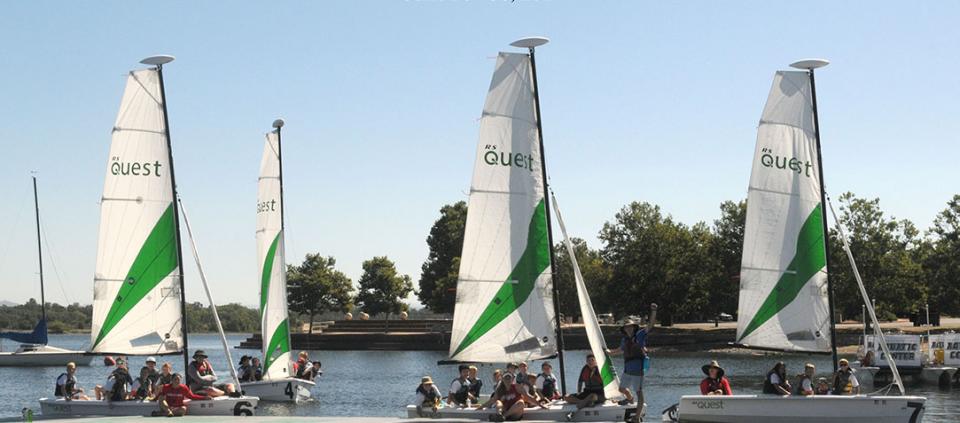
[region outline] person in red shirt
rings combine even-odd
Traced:
[[[510,373],[506,373],[487,402],[476,406],[477,409],[482,409],[494,405],[496,406],[496,414],[490,416],[490,420],[501,422],[507,420],[518,420],[522,419],[526,403],[537,404],[542,408],[546,408],[543,404],[539,404],[536,400],[528,395],[525,390],[521,389],[519,384],[514,384],[514,375]]]
[[[187,385],[182,384],[182,378],[180,374],[174,374],[171,384],[163,385],[157,397],[162,413],[169,417],[176,416],[184,416],[187,412],[187,405],[186,400],[206,400],[211,398],[208,396],[198,395],[193,393]]]
[[[732,391],[729,384],[729,380],[724,376],[725,372],[715,359],[709,364],[702,366],[702,370],[706,377],[701,381],[700,388],[702,395],[732,395]]]

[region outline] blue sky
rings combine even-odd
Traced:
[[[442,205],[466,198],[482,105],[497,52],[522,35],[546,35],[553,41],[537,52],[548,168],[571,232],[599,248],[596,234],[620,207],[633,200],[654,202],[682,222],[713,221],[721,201],[745,198],[757,123],[774,72],[800,57],[824,57],[833,61],[817,78],[827,189],[835,194],[850,190],[862,196],[879,197],[886,212],[926,228],[958,188],[957,145],[960,122],[958,59],[960,5],[952,2],[813,1],[671,2],[471,1],[214,2],[206,1],[1,2],[0,15],[0,144],[7,157],[0,169],[0,299],[22,301],[37,294],[29,171],[39,170],[42,213],[56,268],[47,266],[49,301],[91,302],[99,207],[110,133],[122,92],[124,75],[146,56],[165,52],[178,58],[164,69],[179,188],[191,217],[217,302],[257,302],[254,232],[255,185],[263,137],[274,117],[284,116],[285,185],[288,223],[288,261],[297,262],[307,251],[336,256],[340,268],[356,281],[362,260],[386,254],[416,280],[427,253],[425,238]],[[187,266],[188,299],[203,299],[192,265]]]

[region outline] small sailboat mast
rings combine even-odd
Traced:
[[[37,237],[38,258],[40,287],[41,295],[41,308],[42,314],[41,319],[44,329],[44,345],[47,341],[46,336],[46,324],[47,320],[46,315],[46,308],[45,295],[42,250],[41,225],[39,214],[38,192],[37,187],[37,180],[36,175],[32,177],[35,208],[36,229]]]

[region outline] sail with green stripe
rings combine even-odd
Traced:
[[[790,351],[828,352],[831,348],[825,244],[823,228],[824,211],[821,202],[811,91],[808,74],[802,71],[777,71],[760,123],[749,187],[740,284],[737,343],[750,346]]]
[[[263,363],[264,368],[263,375],[266,380],[282,379],[290,376],[292,371],[286,283],[286,270],[284,248],[282,201],[280,143],[279,128],[266,134],[258,182],[256,239],[258,251],[258,267],[257,274],[260,287],[260,309]]]
[[[479,143],[476,152],[458,280],[450,350],[451,360],[494,363],[539,359],[556,354],[557,348],[550,266],[550,251],[533,88],[531,63],[528,54],[499,53],[481,118]]]
[[[119,112],[113,130],[102,198],[94,288],[91,351],[97,353],[144,354],[170,354],[182,351],[180,279],[182,275],[177,256],[176,216],[173,205],[174,198],[165,128],[159,76],[155,68],[129,72]]]

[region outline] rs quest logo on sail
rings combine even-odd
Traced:
[[[161,164],[158,160],[152,163],[148,162],[124,162],[117,156],[111,158],[110,170],[113,175],[151,176],[161,177],[160,172]]]
[[[764,147],[761,150],[760,160],[762,165],[769,168],[775,168],[795,172],[799,175],[810,177],[813,164],[809,161],[802,161],[794,157],[779,156],[773,153],[772,149]]]
[[[496,145],[488,145],[485,146],[486,151],[483,156],[484,162],[489,165],[514,166],[532,171],[533,163],[533,159],[532,155],[528,154],[507,152],[499,151]]]

